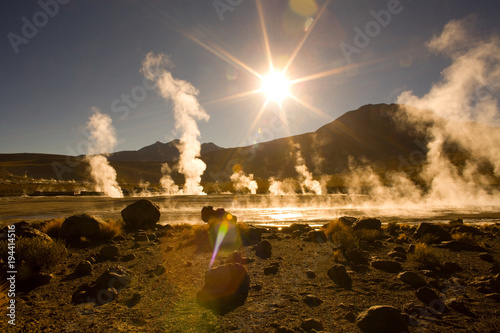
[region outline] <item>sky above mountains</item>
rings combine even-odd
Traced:
[[[221,0],[211,1],[177,0],[166,1],[56,0],[25,1],[7,0],[0,4],[1,26],[0,127],[0,153],[31,152],[70,154],[86,153],[83,142],[87,139],[86,124],[95,107],[111,117],[118,141],[114,150],[135,150],[159,140],[164,142],[180,137],[175,128],[172,104],[159,97],[152,82],[148,81],[140,70],[148,52],[167,54],[171,76],[188,82],[198,90],[198,101],[211,119],[198,122],[202,142],[211,142],[224,147],[242,146],[315,130],[346,112],[367,103],[393,103],[403,91],[410,90],[419,97],[427,93],[452,60],[428,50],[426,43],[441,32],[448,22],[470,16],[474,18],[468,33],[478,39],[500,33],[500,2],[493,0],[362,1],[280,0]],[[292,97],[266,103],[266,93],[259,91],[261,80],[270,70],[270,62],[277,71],[285,69]]]

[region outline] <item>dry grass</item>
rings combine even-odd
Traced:
[[[361,229],[363,230],[354,231],[354,235],[358,237],[360,241],[368,243],[371,243],[378,239],[382,236],[382,232],[380,230],[368,229]]]
[[[117,221],[111,221],[108,221],[101,225],[99,232],[98,238],[102,240],[109,240],[123,233],[123,228],[121,224]]]
[[[16,240],[15,247],[15,253],[16,263],[21,263],[22,260],[30,268],[36,270],[48,270],[63,260],[67,254],[67,250],[61,241],[49,242],[38,237],[32,238],[20,238]],[[2,242],[0,249],[0,258],[7,258],[8,254],[7,242]]]
[[[65,219],[63,218],[57,218],[59,219],[54,219],[49,221],[41,226],[39,229],[43,232],[50,236],[52,238],[57,238],[62,225]]]
[[[452,238],[457,241],[458,241],[471,245],[476,246],[480,245],[475,237],[475,236],[469,233],[454,233],[453,235],[452,233]]]
[[[324,225],[323,229],[328,239],[337,244],[338,244],[341,250],[345,250],[353,248],[359,247],[360,240],[359,236],[355,234],[353,229],[344,225],[343,223],[338,220],[334,220],[325,226]]]
[[[340,249],[337,249],[333,251],[333,258],[334,262],[338,263],[342,263],[343,261],[342,259],[343,257]]]
[[[429,233],[425,234],[419,239],[419,242],[426,244],[436,244],[440,242],[440,237],[437,235]]]
[[[414,252],[408,255],[408,262],[412,264],[419,269],[437,269],[441,267],[441,263],[434,249],[429,247],[425,244],[420,243],[415,246]]]

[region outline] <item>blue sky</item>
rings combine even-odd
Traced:
[[[199,101],[210,116],[209,122],[199,122],[202,142],[211,142],[224,147],[233,147],[313,131],[350,110],[369,103],[392,103],[403,90],[412,90],[418,96],[426,93],[451,60],[429,53],[424,43],[439,33],[448,21],[476,14],[478,24],[472,28],[478,37],[499,32],[500,3],[495,0],[421,0],[329,1],[323,10],[323,0],[262,0],[262,12],[275,67],[284,66],[306,33],[305,29],[311,21],[316,24],[286,73],[290,79],[296,79],[320,73],[332,73],[292,86],[292,93],[311,107],[307,107],[290,99],[284,101],[282,110],[273,102],[257,117],[266,97],[261,93],[222,101],[226,97],[258,88],[261,81],[242,67],[248,66],[262,75],[269,70],[256,0],[196,1],[192,0],[150,1],[128,0],[44,0],[40,1],[4,0],[0,5],[0,64],[0,153],[31,152],[66,154],[84,153],[85,125],[94,107],[111,116],[119,139],[114,151],[138,149],[158,141],[166,142],[181,136],[175,132],[172,106],[151,90],[140,71],[142,62],[148,52],[167,54],[174,66],[170,70],[175,78],[188,81],[199,90]],[[363,32],[368,25],[373,37],[350,55],[349,65],[344,45],[356,46],[357,27]],[[374,25],[373,12],[387,11],[393,9],[389,23]],[[33,24],[36,32],[24,26]]]

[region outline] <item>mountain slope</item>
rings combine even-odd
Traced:
[[[212,143],[202,145],[202,160],[208,165],[203,177],[203,181],[228,181],[235,165],[241,166],[244,172],[253,174],[257,178],[266,179],[270,177],[297,177],[295,167],[299,150],[310,171],[316,175],[327,174],[336,174],[344,172],[348,167],[350,156],[356,160],[365,160],[387,169],[396,169],[401,156],[408,157],[411,152],[425,150],[426,142],[424,137],[398,127],[394,119],[399,106],[394,104],[379,104],[377,105],[365,105],[354,111],[349,111],[334,121],[321,127],[317,131],[275,140],[252,146],[233,148],[221,148]],[[0,154],[0,176],[5,177],[9,175],[22,176],[26,174],[30,177],[38,178],[71,179],[79,180],[88,179],[86,169],[88,164],[78,158],[59,155],[29,154]],[[177,147],[178,140],[167,143],[159,142],[136,151],[123,151],[112,154],[109,158],[112,166],[116,169],[119,182],[137,182],[141,180],[157,183],[161,176],[161,163],[167,161],[173,167],[179,155]],[[182,176],[174,174],[176,182],[183,183]],[[53,164],[63,169],[57,170]]]

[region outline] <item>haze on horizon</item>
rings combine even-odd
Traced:
[[[137,149],[157,141],[168,141],[181,136],[176,130],[173,107],[158,95],[156,89],[139,71],[148,52],[167,55],[171,63],[169,70],[176,78],[190,83],[198,92],[198,102],[210,117],[210,121],[198,123],[201,142],[212,142],[223,147],[240,146],[313,131],[347,111],[369,103],[393,103],[405,91],[413,91],[412,98],[403,99],[409,103],[427,94],[453,60],[448,54],[433,52],[427,44],[450,22],[471,18],[466,28],[469,39],[458,46],[466,48],[474,43],[498,34],[500,6],[496,1],[364,1],[348,4],[335,1],[294,0],[272,2],[243,0],[233,7],[224,1],[199,3],[193,0],[156,3],[129,0],[117,4],[111,1],[81,1],[43,0],[38,2],[7,1],[1,4],[3,46],[0,52],[0,59],[3,65],[0,94],[2,100],[0,130],[0,153],[33,152],[75,155],[88,152],[80,144],[89,137],[85,125],[95,106],[111,118],[118,134],[115,151]],[[260,76],[268,75],[270,64],[277,70],[287,69],[286,77],[294,83],[289,89],[294,97],[266,103],[266,93],[256,92],[261,86]],[[486,93],[494,94],[499,91],[495,82],[485,82]]]

